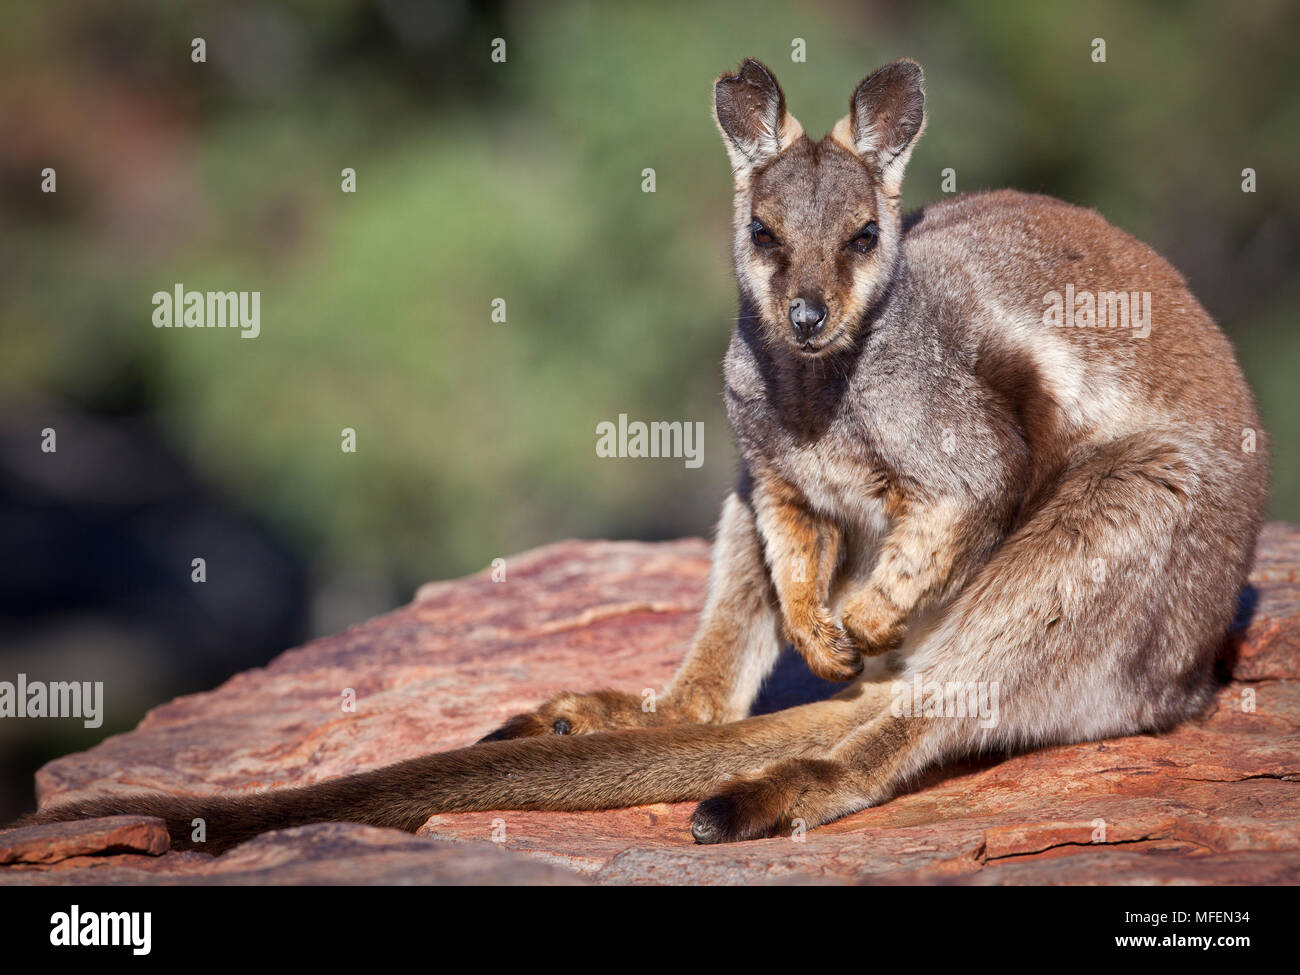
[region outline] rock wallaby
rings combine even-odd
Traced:
[[[1213,662],[1238,605],[1267,498],[1268,440],[1231,346],[1173,268],[1151,249],[1090,211],[1045,197],[1005,191],[956,196],[904,218],[899,204],[905,167],[926,122],[922,68],[904,59],[875,71],[852,92],[848,112],[820,142],[808,138],[768,68],[752,59],[714,83],[714,112],[734,173],[733,251],[741,309],[725,360],[725,398],[744,468],[718,522],[708,598],[692,648],[651,712],[638,694],[563,693],[470,746],[300,788],[224,796],[110,795],[44,808],[30,823],[134,811],[165,817],[177,847],[189,847],[192,819],[206,820],[206,849],[218,852],[265,830],[334,819],[415,830],[434,812],[592,809],[697,800],[691,830],[699,843],[745,840],[813,827],[888,799],[926,768],[961,756],[1157,731],[1197,714],[1211,700]],[[817,675],[848,683],[835,697],[773,714],[746,717],[786,641]]]

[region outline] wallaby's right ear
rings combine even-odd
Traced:
[[[733,172],[738,182],[745,180],[755,167],[771,159],[803,134],[803,129],[799,122],[786,111],[784,94],[771,71],[759,61],[747,58],[734,75],[723,75],[714,84],[714,115],[732,164]]]

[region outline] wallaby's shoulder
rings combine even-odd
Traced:
[[[1113,226],[1096,210],[1072,204],[1051,196],[1010,189],[998,189],[965,193],[929,204],[907,215],[904,221],[905,240],[911,244],[936,235],[955,235],[978,242],[981,232],[997,232],[1002,228],[1016,228],[1023,232],[1036,230],[1053,237],[1064,238],[1123,233]]]
[[[1186,287],[1182,276],[1150,246],[1112,223],[1098,211],[1046,195],[1006,189],[966,193],[925,206],[904,219],[904,251],[911,263],[924,265],[927,256],[949,264],[960,260],[972,266],[983,265],[1017,269],[1030,279],[1083,265],[1103,275],[1130,268],[1152,279],[1154,285],[1173,288]]]

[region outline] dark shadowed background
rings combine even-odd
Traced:
[[[1292,402],[1298,355],[1300,153],[1300,7],[1293,3],[868,3],[440,4],[413,1],[4,3],[0,62],[0,680],[104,680],[107,706],[100,730],[69,719],[0,719],[0,822],[32,805],[30,774],[44,761],[135,725],[147,707],[266,661],[283,648],[406,602],[419,582],[483,569],[492,560],[563,536],[661,538],[708,532],[735,465],[720,399],[720,366],[735,302],[729,266],[730,172],[708,113],[712,78],[750,54],[768,62],[810,134],[830,129],[860,77],[898,55],[920,59],[928,75],[930,127],[913,157],[904,193],[909,208],[943,197],[941,171],[954,168],[959,191],[1011,185],[1091,206],[1167,255],[1235,341],[1276,443],[1273,516],[1300,518],[1300,414]],[[151,295],[180,283],[193,290],[261,291],[261,335],[151,327]],[[633,419],[704,422],[704,463],[597,458],[595,426],[623,412]],[[207,560],[207,582],[191,582],[192,558]],[[356,453],[340,450],[342,428],[357,430]],[[57,171],[57,193],[40,192],[45,167]],[[57,453],[41,452],[43,429],[57,430]],[[356,193],[340,192],[343,168],[356,170]],[[194,37],[206,41],[207,63],[191,62]],[[1244,168],[1257,171],[1257,193],[1242,193]],[[506,323],[489,319],[495,298],[506,300]],[[1106,63],[1092,61],[1093,38],[1106,40]],[[496,37],[506,40],[506,62],[489,58]],[[654,168],[655,193],[642,192],[644,169]],[[806,43],[806,62],[792,61],[795,38]]]

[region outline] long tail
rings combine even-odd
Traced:
[[[371,771],[298,788],[221,796],[191,796],[151,793],[91,797],[41,809],[14,824],[20,826],[122,814],[151,815],[165,820],[174,848],[220,853],[265,831],[328,821],[354,822],[415,832],[433,813],[500,810],[594,810],[660,802],[705,800],[731,775],[756,770],[780,759],[825,751],[849,729],[852,709],[834,699],[730,724],[673,726],[577,736],[552,736],[483,743],[461,749],[419,757]],[[192,842],[196,819],[203,820],[204,842]]]

